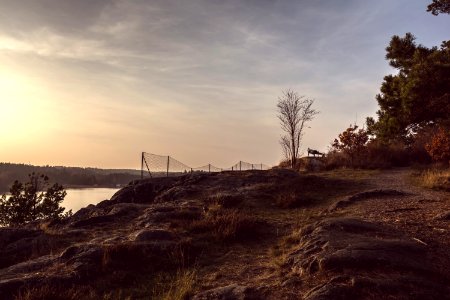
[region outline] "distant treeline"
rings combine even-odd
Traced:
[[[24,164],[0,163],[0,193],[4,193],[8,191],[13,182],[16,180],[23,182],[28,180],[28,174],[33,172],[47,175],[50,179],[51,182],[56,182],[66,187],[113,187],[125,185],[131,181],[140,178],[140,170],[124,169],[109,169],[87,168],[74,167],[52,166],[36,166]]]

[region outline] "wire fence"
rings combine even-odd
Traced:
[[[231,171],[260,170],[268,170],[270,166],[260,163],[251,163],[240,161],[232,166],[227,168],[220,168],[210,164],[198,167],[191,167],[169,156],[165,156],[142,152],[141,161],[141,177],[143,178],[146,172],[151,177],[179,176],[184,174],[196,172],[205,172],[210,173],[214,172]]]

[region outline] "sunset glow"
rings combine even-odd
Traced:
[[[278,141],[281,134],[276,116],[275,104],[283,89],[292,88],[302,95],[315,99],[319,114],[307,131],[303,142],[302,151],[309,147],[325,151],[334,137],[350,123],[362,124],[366,116],[374,116],[377,108],[374,98],[385,75],[393,70],[386,64],[384,49],[392,35],[412,31],[425,46],[437,45],[447,37],[450,20],[444,16],[435,17],[425,11],[426,1],[389,1],[365,2],[351,1],[344,5],[317,3],[313,1],[228,1],[224,3],[209,1],[178,2],[174,1],[18,1],[0,0],[0,92],[1,136],[0,161],[39,164],[138,168],[140,151],[174,156],[194,166],[212,162],[219,165],[230,165],[239,160],[263,162],[274,166],[282,157]]]

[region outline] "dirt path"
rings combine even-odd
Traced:
[[[376,187],[376,189],[391,189],[408,193],[405,195],[382,197],[377,197],[368,199],[354,203],[339,212],[349,216],[354,216],[369,221],[381,223],[388,225],[404,233],[406,237],[427,245],[429,253],[437,268],[450,279],[450,250],[450,222],[446,219],[442,217],[450,212],[450,193],[443,191],[436,191],[415,186],[411,181],[411,169],[397,169],[384,171],[369,179],[370,184]]]

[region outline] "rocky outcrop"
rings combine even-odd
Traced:
[[[279,182],[285,178],[299,176],[292,172],[280,170],[272,172],[254,172],[207,174],[189,174],[181,177],[148,179],[133,182],[116,193],[111,199],[81,209],[65,220],[31,224],[24,228],[0,228],[0,299],[9,299],[20,290],[46,285],[62,287],[90,283],[107,278],[113,274],[136,274],[154,272],[161,270],[168,271],[172,268],[176,268],[201,252],[198,248],[205,244],[203,237],[196,239],[186,230],[185,225],[203,218],[205,214],[205,205],[214,204],[229,208],[241,205],[243,199],[256,198],[263,193],[268,193],[260,187],[275,182]],[[241,290],[237,287],[236,293]]]
[[[376,190],[367,191],[359,193],[338,201],[331,205],[328,209],[329,212],[332,212],[338,209],[346,207],[356,202],[364,200],[376,198],[380,198],[394,196],[404,196],[408,195],[408,193],[401,191],[390,189],[380,189]]]
[[[257,171],[213,173],[195,173],[173,178],[155,178],[132,182],[108,200],[83,208],[65,220],[33,223],[21,228],[0,228],[0,299],[13,299],[18,292],[43,287],[63,292],[72,288],[99,292],[92,299],[97,299],[109,294],[112,286],[121,291],[135,289],[136,282],[143,284],[144,298],[149,298],[154,287],[164,286],[159,280],[173,280],[180,285],[189,285],[188,278],[178,283],[179,270],[205,268],[188,274],[200,274],[207,282],[197,282],[190,294],[195,300],[242,299],[444,299],[450,295],[448,278],[442,275],[443,265],[449,260],[438,251],[429,251],[436,245],[420,236],[409,234],[391,222],[391,226],[349,217],[329,217],[347,215],[354,202],[369,199],[397,200],[408,201],[409,194],[395,190],[383,189],[364,191],[337,202],[324,214],[320,214],[330,202],[320,193],[323,189],[345,183],[341,180],[311,175],[303,175],[287,170],[272,170],[265,172]],[[448,219],[448,207],[428,214],[434,223],[427,227],[444,236]],[[379,210],[392,216],[415,212],[420,205],[419,201],[410,207],[389,206]],[[298,226],[297,221],[306,224],[285,248],[275,249],[276,244],[285,238],[292,228]],[[288,202],[293,201],[295,205],[278,205],[281,200]],[[279,256],[267,254],[273,250],[279,251]],[[315,208],[314,215],[308,215],[310,208]],[[250,258],[253,264],[249,266],[245,265]],[[340,192],[338,200],[346,195]],[[221,269],[221,262],[228,268]]]
[[[413,239],[407,238],[390,228],[377,224],[350,218],[333,218],[324,220],[303,228],[300,233],[301,238],[299,243],[286,258],[285,266],[290,268],[292,273],[296,274],[305,282],[309,282],[312,287],[306,294],[305,299],[372,299],[378,297],[382,298],[409,299],[442,299],[442,295],[449,295],[448,283],[435,268],[435,264],[427,255],[428,251],[427,246]],[[320,278],[320,284],[316,281]]]

